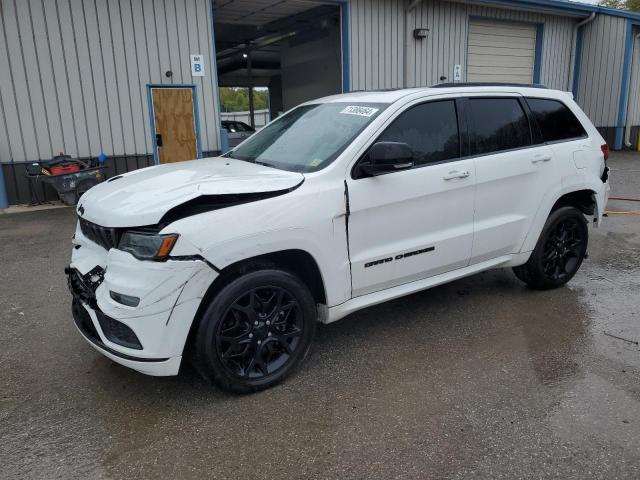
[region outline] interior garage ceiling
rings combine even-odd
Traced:
[[[214,0],[215,19],[216,23],[260,26],[293,15],[300,13],[322,3],[310,0]]]
[[[273,76],[278,74],[280,69],[280,48],[284,41],[289,45],[306,42],[324,36],[333,23],[339,22],[339,9],[334,5],[328,5],[320,1],[302,0],[214,0],[215,37],[218,72],[221,85],[229,83],[243,85],[247,75],[247,61],[243,54],[251,54],[253,82],[263,83]]]

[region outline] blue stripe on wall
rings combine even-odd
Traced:
[[[341,11],[342,39],[342,86],[343,92],[350,92],[350,69],[349,46],[349,2],[342,2],[340,6]]]
[[[631,77],[631,69],[633,46],[633,23],[628,19],[626,23],[625,46],[623,66],[621,87],[618,110],[618,114],[615,134],[614,149],[618,150],[623,148],[623,142],[625,122],[626,113],[628,102],[630,75]]]
[[[543,49],[544,25],[545,24],[539,23],[536,29],[535,59],[534,64],[533,83],[540,83],[541,76],[541,72]]]
[[[580,74],[582,53],[584,34],[584,25],[578,29],[576,36],[576,46],[574,66],[574,72],[572,88],[573,95],[575,100],[577,101],[578,90]]]

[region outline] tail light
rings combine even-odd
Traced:
[[[603,154],[605,163],[608,160],[609,156],[609,148],[608,144],[604,143],[606,144],[601,145],[601,150]]]

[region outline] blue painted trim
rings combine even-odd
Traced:
[[[223,138],[222,126],[221,122],[222,114],[220,96],[220,88],[218,79],[215,38],[215,19],[213,7],[213,0],[210,0],[208,9],[211,20],[211,28],[212,36],[211,40],[212,44],[211,51],[212,55],[211,62],[211,76],[215,75],[214,79],[215,93],[218,109],[217,121],[216,129],[219,133],[221,153],[225,153],[225,142]],[[228,151],[228,139],[226,145]]]
[[[628,103],[629,87],[631,73],[631,69],[633,46],[633,22],[627,20],[626,30],[625,45],[623,65],[620,96],[619,101],[617,123],[615,129],[615,139],[613,149],[620,150],[623,146],[626,112]]]
[[[194,117],[194,122],[196,134],[197,157],[198,159],[202,158],[202,150],[200,134],[200,126],[198,106],[198,98],[197,89],[195,85],[192,88],[192,97]]]
[[[155,125],[153,105],[151,89],[152,85],[147,83],[147,94],[148,110],[150,118],[150,126],[151,142],[153,146],[153,154],[154,162],[157,166],[158,162],[158,156],[156,140],[155,133]]]
[[[347,0],[346,2],[341,2],[340,8],[341,10],[341,23],[342,45],[342,88],[343,92],[350,92],[350,63],[349,32],[349,4]]]
[[[579,28],[576,34],[576,46],[574,64],[574,68],[572,90],[573,95],[576,102],[578,98],[578,92],[581,69],[581,64],[582,54],[584,35],[584,28],[587,26],[583,26]]]
[[[543,49],[544,27],[544,23],[537,23],[536,26],[536,34],[535,53],[534,66],[533,79],[533,83],[541,83],[541,73],[542,63]]]
[[[3,209],[8,208],[9,204],[8,203],[8,198],[7,194],[5,181],[2,166],[0,163],[0,209]]]
[[[150,125],[151,139],[153,147],[154,164],[159,164],[158,153],[157,148],[154,116],[152,94],[152,89],[159,89],[163,88],[167,89],[186,88],[190,88],[192,91],[192,95],[194,119],[194,125],[196,136],[197,158],[202,158],[202,153],[200,133],[200,126],[198,110],[198,98],[196,85],[192,84],[147,84],[147,98],[150,121]]]

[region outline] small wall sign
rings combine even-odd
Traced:
[[[456,64],[454,67],[454,75],[453,75],[455,83],[456,82],[458,82],[462,80],[462,68],[460,64]]]
[[[205,76],[204,61],[204,57],[200,54],[190,54],[191,64],[191,72],[193,77],[201,77]]]

